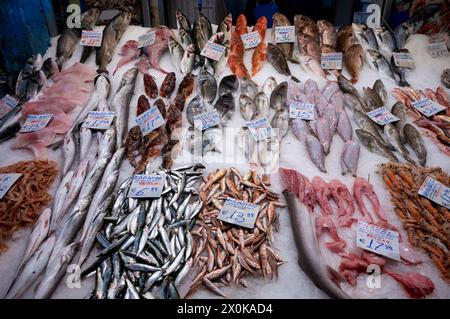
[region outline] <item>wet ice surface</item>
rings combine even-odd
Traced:
[[[279,268],[279,279],[270,281],[248,277],[249,288],[223,288],[224,293],[233,298],[328,298],[325,294],[312,283],[297,264],[297,253],[293,238],[287,209],[279,209],[281,229],[275,235],[274,246],[287,262]],[[341,176],[340,157],[343,144],[338,134],[334,136],[330,154],[326,158],[327,175],[318,171],[309,159],[306,149],[294,136],[291,130],[282,142],[280,166],[284,167],[295,168],[310,179],[317,175],[328,182],[335,178],[340,179],[351,191],[354,179],[351,175]],[[432,59],[426,50],[427,37],[420,35],[416,35],[410,38],[407,47],[415,58],[417,69],[408,75],[407,80],[413,87],[421,89],[430,88],[435,89],[439,83],[442,70],[450,67],[450,58]],[[358,175],[369,179],[380,199],[382,206],[392,223],[401,229],[401,223],[393,211],[389,194],[380,176],[376,174],[377,166],[386,161],[382,156],[371,153],[361,146]],[[20,230],[9,243],[10,249],[5,253],[0,255],[0,296],[4,295],[13,278],[25,248],[28,238],[29,230]],[[358,279],[357,290],[345,284],[344,289],[355,297],[374,298],[403,298],[408,297],[403,289],[390,277],[383,275],[381,279],[381,288],[370,290],[366,284],[366,275],[362,274]],[[443,281],[428,256],[424,255],[424,265],[405,267],[410,271],[417,271],[430,277],[436,286],[436,291],[429,297],[438,298],[450,298],[450,286]],[[210,153],[205,156],[208,173],[219,167],[236,166],[243,173],[249,169],[249,165],[244,161],[237,162],[232,151],[234,147],[231,141],[227,141],[225,156],[215,156]],[[89,295],[94,283],[93,276],[82,281],[81,288],[68,289],[65,276],[52,298],[83,298]],[[0,166],[6,166],[21,160],[32,160],[32,155],[27,150],[10,151],[11,140],[0,145],[0,152],[5,155],[0,156]],[[442,167],[445,171],[450,172],[450,160],[440,152],[429,138],[424,137],[428,152],[428,165]],[[113,60],[107,68],[112,73],[120,57],[117,53],[125,42],[132,39],[136,40],[138,36],[146,32],[145,28],[132,26],[127,29],[117,48]],[[263,69],[253,79],[261,88],[267,77],[274,76],[278,83],[289,79],[277,73],[267,61]],[[134,125],[137,98],[144,93],[142,75],[138,74],[135,93],[131,101],[129,127]],[[379,75],[365,65],[359,81],[356,87],[361,90],[365,86],[372,86]],[[307,74],[297,65],[289,63],[292,74],[304,83],[310,77],[318,82],[320,89],[326,82],[312,74]],[[131,62],[117,71],[112,82],[112,94],[117,90],[122,76],[135,62]],[[238,128],[245,123],[236,104],[236,112],[227,127]],[[128,162],[124,159],[118,184],[132,173]],[[169,71],[174,70],[168,51],[161,59],[161,66]],[[72,57],[65,65],[64,69],[78,61],[83,48],[78,47]],[[192,298],[218,298],[203,288],[195,294]],[[61,151],[49,151],[49,159],[54,160],[61,164]],[[153,70],[149,70],[160,87],[165,75]],[[186,151],[176,160],[176,165],[186,163],[191,159]],[[331,265],[336,266],[337,262],[336,256],[324,250],[327,259]],[[52,44],[45,57],[55,56],[56,39],[52,39]],[[271,175],[273,186],[276,191],[281,191],[277,175]],[[396,85],[389,80],[383,79],[389,94]],[[251,71],[251,50],[245,55],[245,62]],[[87,60],[88,65],[95,67],[95,56],[93,55]],[[396,102],[392,95],[388,94],[389,100],[387,105],[389,108]],[[345,239],[354,238],[354,233],[349,235],[340,233]],[[182,74],[177,73],[177,88],[182,78]],[[231,74],[228,67],[221,77]],[[93,252],[86,265],[95,259]],[[187,127],[187,120],[183,115],[183,126]],[[25,297],[33,297],[31,290]],[[238,93],[234,102],[238,103]],[[352,118],[351,113],[347,109],[348,115]],[[268,39],[271,32],[267,32]],[[51,191],[55,191],[57,184]],[[272,109],[270,119],[273,115]]]

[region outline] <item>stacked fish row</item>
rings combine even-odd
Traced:
[[[406,145],[410,146],[416,155],[421,165],[425,166],[427,158],[427,151],[425,147],[424,142],[416,128],[411,124],[406,122],[406,116],[404,104],[400,102],[396,103],[389,111],[400,120],[399,121],[387,124],[383,127],[372,121],[366,113],[386,105],[387,99],[387,93],[382,81],[378,80],[374,83],[373,88],[363,88],[364,96],[360,95],[356,88],[351,85],[345,78],[339,77],[338,82],[341,88],[345,92],[344,101],[346,106],[353,111],[354,119],[359,128],[355,132],[362,144],[368,148],[371,152],[377,153],[393,161],[398,161],[398,158],[394,152],[401,154],[404,159],[411,163],[415,163],[414,159],[410,157],[410,152]]]
[[[111,197],[106,200],[96,216],[91,234],[101,248],[96,261],[82,272],[82,277],[96,270],[96,283],[91,297],[99,299],[115,299],[119,298],[130,299],[179,298],[178,289],[184,278],[193,266],[192,254],[194,241],[189,231],[194,223],[195,218],[202,208],[202,203],[198,198],[197,181],[202,175],[203,165],[193,165],[177,168],[171,171],[158,171],[154,173],[165,177],[165,183],[160,197],[152,199],[140,199],[127,197],[131,184],[131,177],[120,186],[115,200]]]

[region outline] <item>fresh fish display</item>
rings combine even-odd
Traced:
[[[223,124],[224,124],[233,117],[235,110],[235,102],[234,97],[232,93],[226,93],[218,98],[214,106],[214,107],[221,117],[221,120]]]
[[[346,50],[344,55],[343,62],[351,76],[350,83],[354,84],[358,81],[363,65],[364,58],[363,57],[363,47],[359,44],[354,44]]]
[[[217,82],[214,76],[210,73],[208,71],[206,68],[203,68],[200,73],[198,77],[198,83],[201,97],[208,103],[212,103],[215,99],[217,94],[218,87],[217,89]]]
[[[199,115],[206,112],[207,110],[205,102],[201,96],[197,95],[190,101],[187,107],[186,112],[187,118],[190,124],[194,126],[194,122],[193,118],[194,116]]]
[[[276,46],[270,43],[268,45],[267,55],[269,63],[273,66],[275,70],[281,74],[289,76],[291,75],[291,72],[288,65],[285,57],[282,51]]]
[[[209,20],[205,15],[200,12],[198,17],[195,21],[193,27],[194,38],[195,40],[196,46],[199,51],[202,51],[204,47],[207,42],[212,36],[212,29],[211,24]]]
[[[254,118],[256,110],[255,105],[253,99],[248,96],[249,95],[241,94],[239,99],[239,103],[241,114],[244,119],[244,120],[249,121],[253,119],[251,118]]]
[[[129,40],[122,46],[120,54],[122,56],[115,69],[113,73],[113,76],[116,72],[116,71],[124,65],[139,57],[141,53],[141,49],[138,48],[138,42],[134,40]]]
[[[280,110],[278,110],[274,115],[271,121],[271,127],[278,130],[278,134],[277,135],[280,140],[284,137],[285,137],[289,130],[289,114],[288,110],[284,109]]]
[[[272,18],[273,22],[272,27],[272,35],[273,41],[275,38],[275,29],[276,27],[285,26],[290,26],[292,25],[288,18],[284,15],[278,12],[274,14]],[[292,56],[294,46],[293,43],[277,43],[276,45],[283,53],[286,59],[290,59]]]

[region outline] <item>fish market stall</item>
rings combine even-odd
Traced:
[[[54,201],[45,203],[54,213],[43,212],[37,223],[50,223],[50,233],[39,248],[48,253],[39,259],[26,249],[32,228],[21,228],[0,244],[0,296],[14,297],[69,298],[143,297],[236,298],[406,298],[411,297],[450,298],[448,267],[438,268],[439,258],[430,259],[428,250],[412,246],[404,224],[412,221],[398,216],[402,199],[419,205],[419,197],[397,198],[385,177],[392,171],[403,177],[402,166],[389,166],[390,160],[419,163],[426,168],[440,167],[443,171],[421,171],[421,183],[430,173],[435,178],[450,173],[449,147],[440,144],[445,137],[423,133],[430,124],[423,119],[422,145],[414,137],[418,125],[408,111],[404,118],[391,107],[399,101],[411,107],[411,92],[399,87],[406,81],[413,88],[424,91],[429,99],[440,95],[435,92],[441,81],[441,73],[450,67],[449,56],[433,58],[427,48],[429,38],[424,35],[410,35],[404,46],[415,60],[415,69],[389,79],[382,77],[389,71],[378,69],[379,53],[355,43],[344,49],[344,79],[331,71],[327,75],[314,58],[324,53],[316,50],[308,33],[308,22],[297,20],[299,42],[305,55],[292,42],[274,44],[274,32],[259,20],[254,28],[246,26],[245,17],[239,17],[234,32],[228,30],[232,18],[224,18],[224,25],[214,26],[202,46],[209,47],[208,38],[224,45],[228,61],[207,61],[214,71],[198,67],[192,78],[188,75],[194,68],[192,45],[184,46],[182,18],[179,29],[155,28],[153,44],[144,46],[142,55],[139,43],[150,29],[129,25],[125,14],[117,24],[125,24],[117,45],[103,46],[94,54],[87,46],[75,45],[71,54],[57,54],[58,38],[54,38],[43,59],[59,57],[56,61],[62,72],[54,71],[52,83],[42,89],[21,112],[27,116],[39,108],[60,117],[63,125],[47,128],[48,143],[40,143],[43,133],[34,140],[19,140],[19,135],[0,144],[0,168],[41,157],[55,162],[58,168],[57,181],[47,188]],[[375,222],[378,226],[400,234],[400,254],[394,258],[357,247],[357,228]],[[400,118],[405,142],[387,146],[382,135],[396,134],[397,124],[389,123],[381,130],[366,123],[349,102],[369,106],[374,91],[385,107]],[[246,228],[223,222],[217,215],[224,207],[227,196],[255,204],[264,214]],[[117,206],[117,197],[127,198],[133,174],[168,176],[156,199],[137,197]],[[8,291],[24,259],[24,252],[32,257],[36,265],[49,261],[42,278],[22,291],[17,286]],[[102,131],[81,127],[78,138],[71,132],[94,109],[100,112],[116,111],[114,125]],[[290,116],[288,101],[320,108],[323,97],[325,109],[313,111],[316,134],[310,133],[310,123]],[[240,129],[264,118],[276,132],[256,145],[250,131]],[[193,126],[198,116],[210,111],[216,111],[220,120],[204,130],[199,146]],[[61,234],[70,229],[64,213],[72,209],[86,220],[71,219],[80,226],[71,236]],[[149,134],[138,122],[152,112],[161,115],[166,126],[158,125],[158,115],[153,120]],[[147,220],[139,210],[154,211],[166,202],[168,215]],[[195,246],[182,245],[191,235],[184,234],[191,220],[202,226],[191,231]],[[448,211],[433,204],[433,211],[444,216],[436,224],[449,223]],[[366,272],[367,265],[376,265],[383,270],[374,284],[372,272]],[[80,176],[92,179],[75,190],[73,184]],[[107,266],[110,272],[107,295],[102,289]],[[161,261],[152,261],[154,250],[167,252]],[[279,26],[292,25],[281,16],[273,22]],[[343,104],[332,117],[328,104]],[[47,105],[66,104],[66,111],[57,111]],[[301,211],[302,222],[297,223],[291,211]],[[405,288],[411,282],[418,286],[419,294]],[[112,245],[105,237],[124,235]],[[135,215],[135,220],[123,221],[121,214]],[[264,39],[251,48],[251,37]],[[351,95],[351,82],[361,96]],[[166,128],[176,135],[168,138],[163,132]],[[105,173],[99,177],[94,173],[100,166]],[[449,239],[448,229],[441,239],[445,244]],[[163,156],[168,144],[172,158]],[[59,278],[57,285],[51,289],[53,276]],[[91,26],[96,32],[110,27]],[[76,101],[73,106],[56,99]],[[340,289],[331,281],[332,277],[339,281]],[[193,257],[183,258],[189,248]],[[185,278],[178,277],[183,270],[186,263]],[[58,194],[66,197],[57,205]],[[217,28],[226,30],[223,34],[214,33]],[[367,30],[356,29],[354,34],[359,35]],[[448,261],[448,251],[444,246],[444,258]],[[334,133],[328,129],[335,120]],[[339,219],[331,218],[339,209]],[[354,210],[362,215],[357,218],[352,215]],[[121,273],[119,263],[128,270]],[[197,163],[202,165],[177,170]],[[45,246],[55,246],[49,253]],[[403,127],[413,126],[411,133]],[[229,75],[237,75],[239,83]],[[151,241],[161,237],[157,245]],[[318,23],[319,30],[327,27]]]

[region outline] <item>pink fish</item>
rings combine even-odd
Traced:
[[[369,212],[366,207],[363,200],[363,194],[368,198],[372,205],[376,216],[380,219],[385,221],[387,220],[386,216],[382,213],[381,209],[381,205],[379,199],[374,191],[373,186],[368,181],[358,176],[355,180],[353,187],[353,195],[355,199],[360,212],[362,216],[370,217],[373,221],[373,217]]]
[[[354,205],[352,196],[347,187],[343,183],[336,179],[334,179],[329,183],[329,187],[331,191],[331,194],[338,207],[339,227],[350,227],[355,219],[353,218],[354,210]]]
[[[175,37],[173,30],[167,27],[159,26],[160,27],[155,27],[149,30],[149,32],[155,32],[155,42],[153,45],[142,48],[144,53],[148,58],[150,66],[159,71],[166,74],[170,73],[166,71],[159,66],[159,62],[161,57],[164,52],[168,50],[168,41],[169,37]]]
[[[11,147],[13,149],[19,149],[23,148],[32,150],[36,158],[43,159],[47,158],[46,157],[46,147],[51,144],[52,144],[56,136],[56,134],[54,130],[48,127],[47,127],[39,131],[27,133],[18,133]]]
[[[134,40],[129,40],[122,46],[120,54],[122,57],[118,63],[113,73],[113,76],[117,70],[122,66],[135,59],[139,57],[141,53],[141,50],[142,49],[138,48],[138,42]]]
[[[58,109],[66,113],[69,113],[76,108],[77,104],[72,101],[68,99],[62,98],[55,97],[51,98],[47,98],[44,100],[39,100],[31,102],[28,102],[22,106],[22,115],[26,114],[38,114],[39,110],[49,105],[57,105]]]
[[[329,202],[329,198],[331,195],[331,191],[327,184],[321,177],[317,176],[315,176],[312,180],[312,184],[316,197],[318,203],[321,208],[322,212],[322,214],[327,215],[331,215],[332,213],[331,207]]]
[[[287,190],[295,195],[303,204],[307,206],[311,212],[314,207],[316,200],[313,188],[310,182],[307,177],[296,171],[292,169],[280,168],[279,172],[281,179],[283,187]]]
[[[358,164],[360,151],[360,147],[358,143],[352,140],[350,140],[345,143],[341,157],[342,175],[344,175],[348,172],[350,172],[355,178],[356,176],[357,168]]]
[[[74,65],[67,69],[59,73],[54,75],[52,78],[53,81],[57,82],[63,79],[67,79],[66,75],[67,76],[71,75],[70,76],[75,78],[82,82],[91,82],[93,81],[96,74],[96,70],[82,63],[75,63]]]
[[[384,272],[393,278],[402,285],[411,298],[421,298],[425,297],[430,294],[434,291],[435,287],[432,281],[427,277],[419,273],[409,272],[404,274],[400,274],[390,271],[384,270]]]

